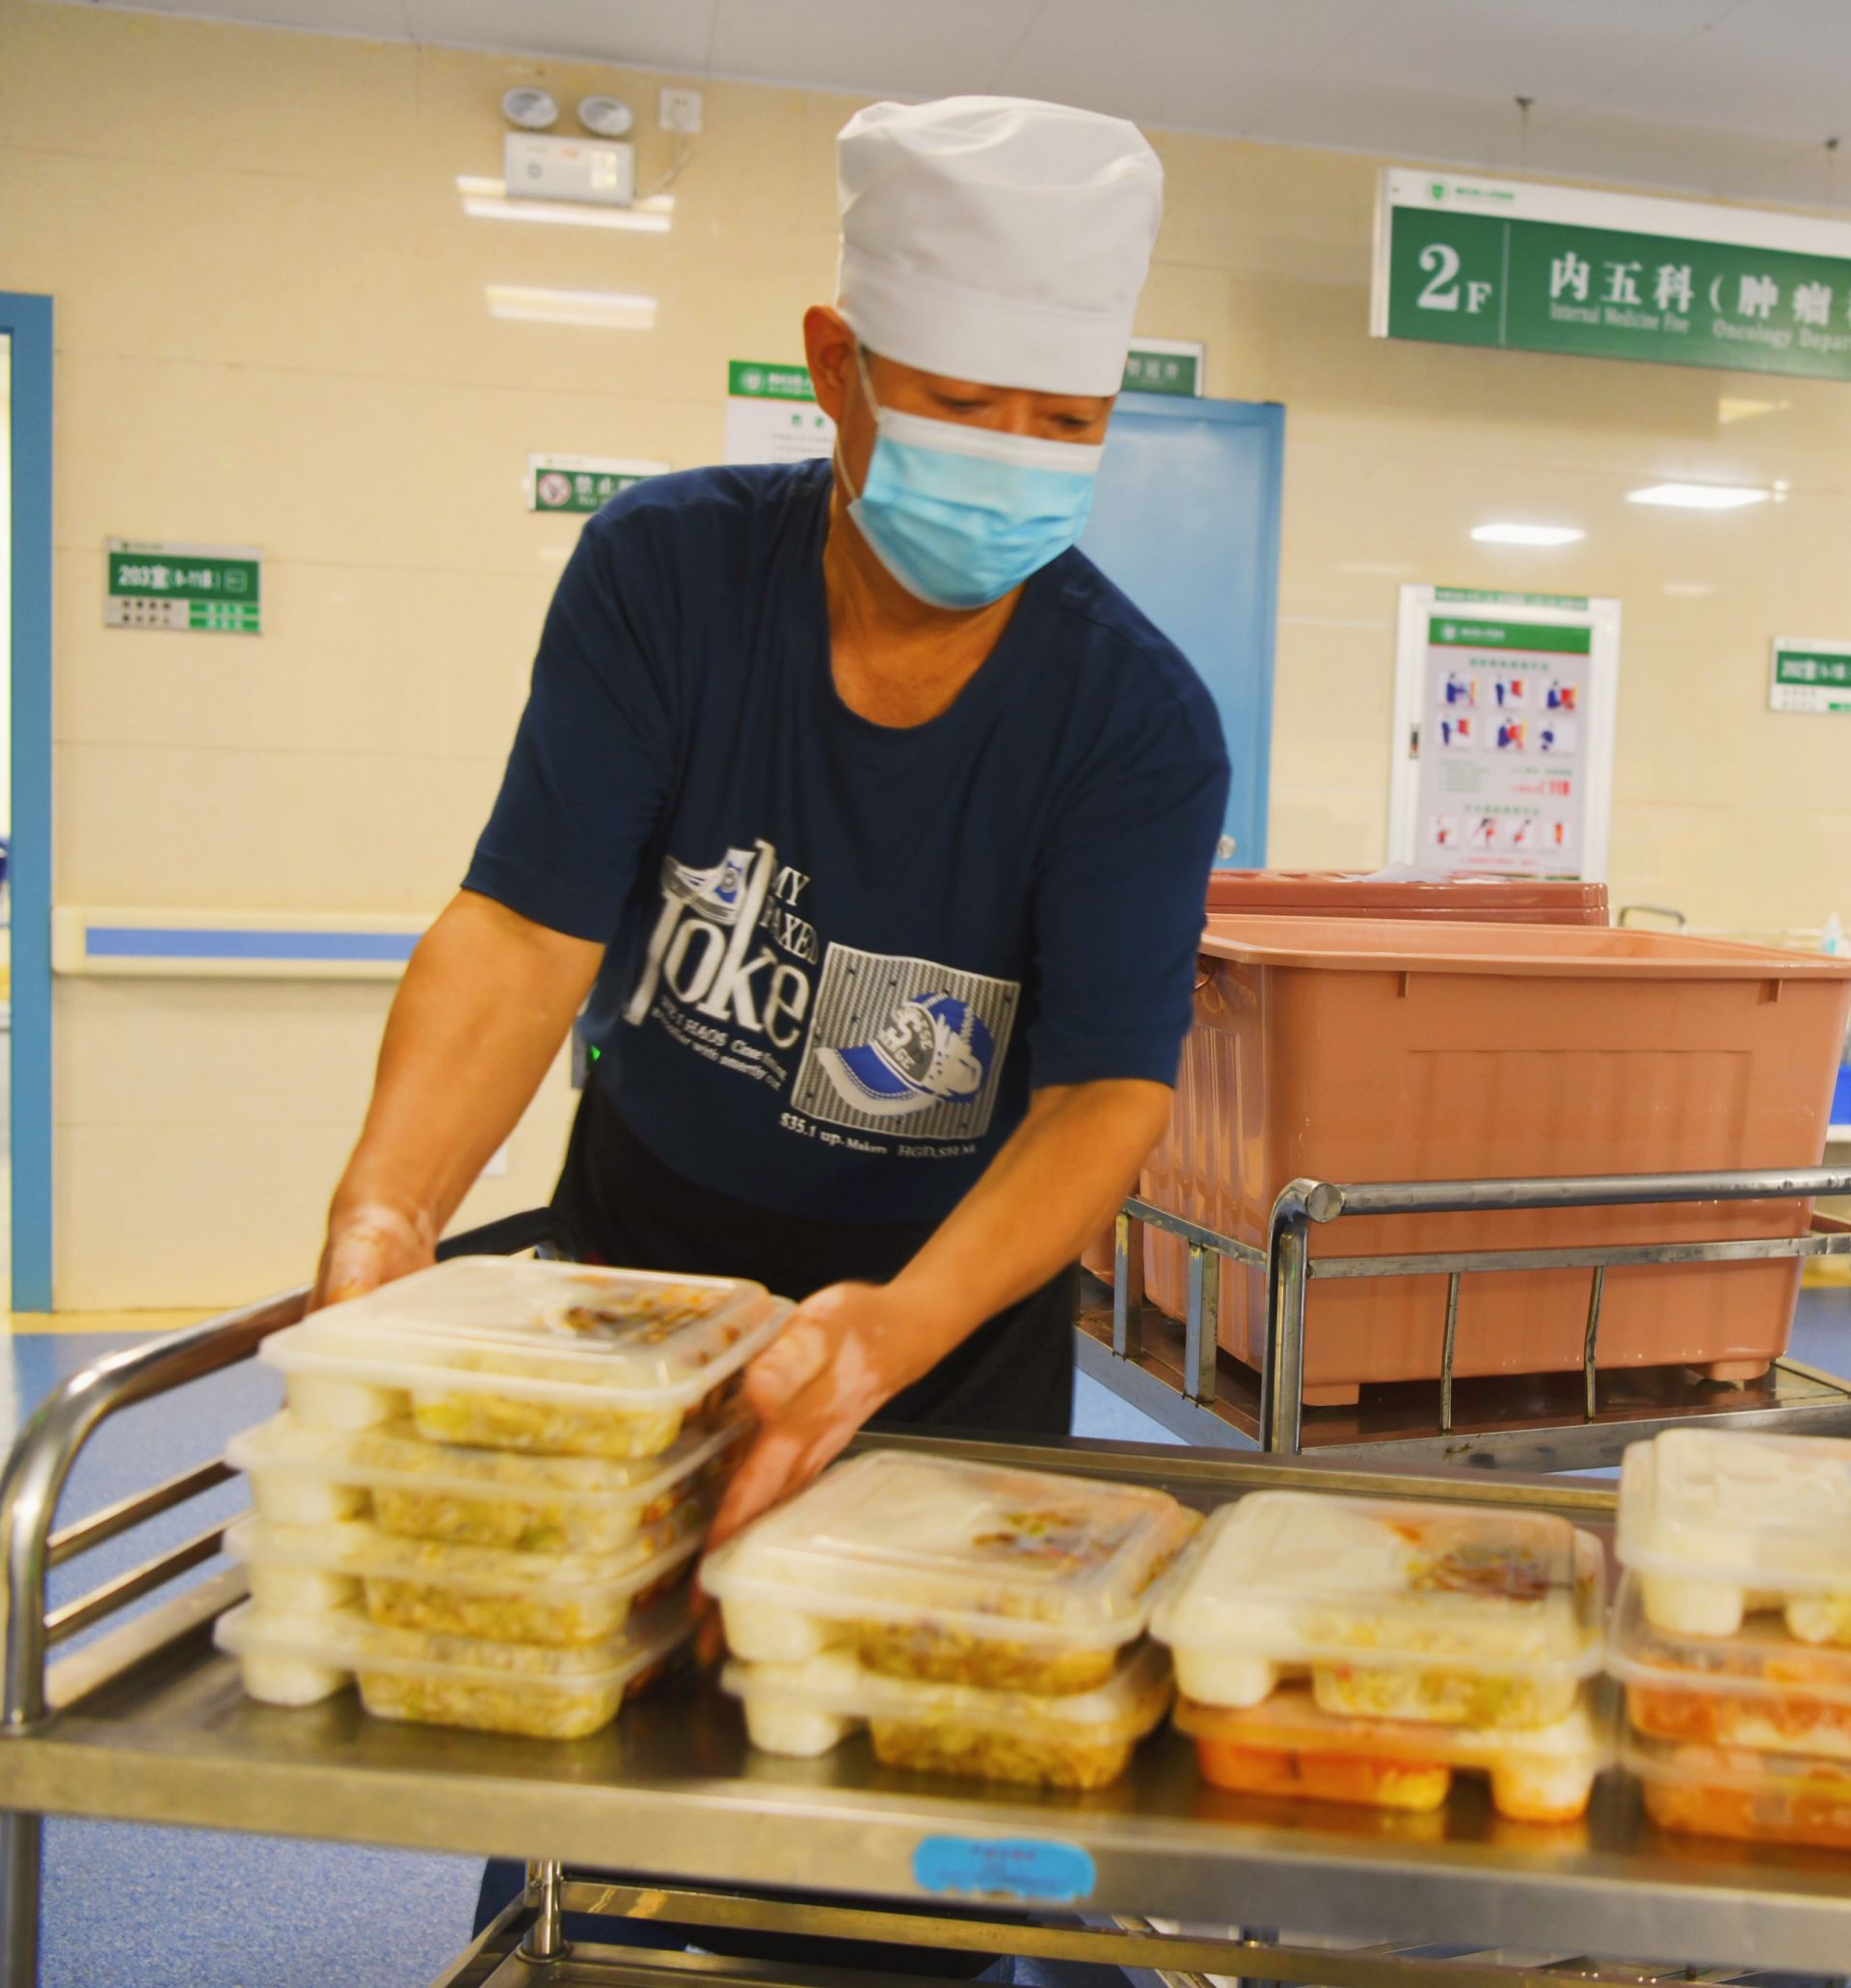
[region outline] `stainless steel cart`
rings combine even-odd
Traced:
[[[1823,1197],[1851,1194],[1851,1169],[1811,1169],[1349,1185],[1303,1179],[1288,1185],[1274,1207],[1264,1250],[1132,1198],[1119,1214],[1113,1288],[1088,1278],[1075,1333],[1078,1368],[1194,1445],[1523,1470],[1568,1471],[1615,1464],[1625,1445],[1680,1422],[1851,1435],[1851,1383],[1784,1357],[1758,1383],[1716,1384],[1681,1369],[1596,1370],[1605,1273],[1617,1266],[1851,1256],[1851,1224],[1819,1213],[1807,1235],[1768,1239],[1356,1256],[1311,1256],[1310,1229],[1351,1218]],[[1413,1276],[1445,1280],[1434,1321],[1439,1382],[1370,1388],[1360,1408],[1307,1409],[1301,1399],[1307,1287],[1315,1279]],[[1583,1369],[1573,1375],[1455,1380],[1452,1356],[1465,1276],[1575,1268],[1590,1273]],[[1262,1272],[1269,1299],[1265,1364],[1258,1376],[1217,1349],[1216,1307],[1221,1258]],[[1174,1322],[1143,1302],[1143,1227],[1178,1235],[1189,1249],[1188,1317]]]
[[[1208,1974],[1357,1988],[1544,1988],[1578,1955],[1651,1955],[1714,1969],[1703,1980],[1757,1967],[1841,1975],[1851,1957],[1851,1858],[1677,1840],[1653,1832],[1624,1781],[1603,1783],[1586,1824],[1545,1830],[1501,1822],[1469,1787],[1432,1818],[1248,1800],[1203,1787],[1186,1742],[1167,1733],[1144,1747],[1124,1783],[1096,1794],[1036,1793],[930,1780],[880,1768],[858,1740],[818,1760],[774,1760],[747,1748],[736,1708],[702,1677],[685,1673],[590,1740],[558,1745],[371,1721],[348,1694],[299,1712],[248,1704],[209,1638],[213,1618],[245,1592],[239,1572],[209,1570],[219,1526],[46,1616],[46,1571],[222,1484],[227,1472],[207,1464],[52,1534],[52,1511],[75,1455],[119,1410],[239,1361],[302,1310],[299,1293],[106,1358],[56,1390],[22,1432],[0,1486],[8,1599],[0,1756],[6,1988],[32,1988],[37,1974],[40,1818],[65,1813],[534,1859],[527,1894],[443,1977],[442,1988],[700,1981],[754,1988],[832,1979],[830,1972],[617,1947],[562,1951],[561,1910],[1117,1964],[1179,1978]],[[1367,1487],[1423,1499],[1500,1501],[1606,1525],[1613,1500],[1606,1486],[1147,1446],[1069,1442],[1009,1452],[1035,1466],[1160,1485],[1204,1509],[1265,1486]],[[192,1584],[47,1667],[48,1651],[179,1578]],[[642,1873],[624,1886],[569,1874],[578,1867]],[[981,1456],[984,1445],[913,1438],[914,1446]],[[820,1906],[790,1894],[820,1890],[853,1902]]]

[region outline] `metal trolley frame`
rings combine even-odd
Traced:
[[[1805,1198],[1851,1195],[1851,1169],[1809,1169],[1339,1185],[1306,1178],[1289,1184],[1275,1202],[1264,1250],[1132,1198],[1118,1215],[1113,1291],[1083,1302],[1076,1350],[1081,1369],[1194,1444],[1515,1469],[1566,1470],[1613,1464],[1626,1444],[1696,1417],[1730,1427],[1784,1428],[1792,1433],[1851,1433],[1851,1384],[1792,1359],[1778,1360],[1761,1383],[1709,1384],[1677,1368],[1597,1372],[1598,1343],[1606,1273],[1614,1267],[1851,1256],[1851,1223],[1815,1214],[1811,1232],[1793,1237],[1363,1256],[1311,1255],[1311,1229],[1354,1218]],[[1301,1399],[1308,1284],[1326,1278],[1443,1277],[1446,1296],[1435,1318],[1439,1384],[1377,1389],[1360,1410],[1307,1409]],[[1591,1282],[1580,1373],[1491,1381],[1455,1380],[1453,1365],[1462,1280],[1467,1275],[1586,1269]],[[1268,1296],[1264,1364],[1258,1376],[1217,1351],[1218,1264],[1224,1258],[1263,1273]],[[1189,1248],[1188,1314],[1173,1322],[1143,1303],[1143,1227],[1177,1235]]]
[[[23,1429],[0,1483],[0,1536],[9,1582],[0,1721],[4,1988],[32,1988],[37,1978],[41,1817],[52,1813],[533,1859],[526,1894],[441,1978],[439,1988],[585,1983],[793,1988],[884,1977],[621,1947],[566,1948],[559,1915],[584,1908],[695,1923],[1121,1965],[1167,1988],[1208,1975],[1358,1988],[1542,1988],[1587,1970],[1586,1953],[1678,1955],[1673,1977],[1722,1981],[1754,1967],[1840,1975],[1851,1953],[1851,1866],[1838,1856],[1662,1838],[1644,1821],[1633,1787],[1610,1777],[1585,1824],[1546,1830],[1502,1822],[1469,1786],[1433,1817],[1249,1800],[1205,1787],[1179,1734],[1154,1735],[1114,1788],[1079,1796],[945,1782],[881,1768],[859,1739],[816,1761],[773,1759],[747,1748],[736,1707],[690,1671],[599,1735],[563,1745],[372,1721],[349,1694],[296,1711],[244,1702],[233,1664],[211,1648],[212,1621],[246,1591],[239,1571],[203,1571],[223,1537],[217,1525],[48,1615],[47,1572],[225,1482],[223,1465],[204,1464],[55,1532],[53,1512],[77,1453],[117,1411],[242,1360],[303,1309],[300,1292],[107,1357],[57,1388]],[[1009,1453],[1036,1467],[1159,1485],[1204,1510],[1262,1487],[1369,1488],[1422,1499],[1495,1501],[1609,1524],[1614,1495],[1606,1485],[1070,1440]],[[972,1890],[948,1900],[921,1848],[950,1840]],[[951,1455],[995,1454],[984,1444],[918,1437],[901,1440]],[[139,1616],[102,1625],[188,1574],[197,1578]],[[1043,1870],[1051,1848],[1066,1888],[1048,1891],[1018,1873]],[[48,1668],[52,1649],[92,1627],[100,1634]],[[1280,1937],[1278,1927],[1316,1927],[1316,1939]],[[622,1882],[571,1871],[636,1872]]]

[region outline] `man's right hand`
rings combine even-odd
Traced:
[[[313,1309],[362,1295],[386,1283],[435,1263],[435,1225],[388,1204],[364,1203],[333,1214],[308,1308]]]

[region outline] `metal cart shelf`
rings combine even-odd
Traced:
[[[1472,1787],[1427,1818],[1247,1800],[1203,1787],[1186,1742],[1166,1733],[1142,1749],[1125,1782],[1096,1794],[1043,1794],[938,1781],[882,1769],[859,1741],[818,1760],[775,1760],[747,1748],[737,1710],[704,1677],[685,1673],[589,1740],[554,1744],[371,1721],[348,1695],[295,1712],[244,1702],[233,1666],[210,1646],[213,1618],[245,1591],[239,1572],[201,1570],[219,1543],[216,1527],[46,1618],[46,1571],[224,1482],[218,1464],[187,1472],[52,1535],[51,1513],[77,1451],[116,1410],[241,1360],[302,1309],[300,1293],[104,1359],[56,1391],[26,1425],[0,1484],[8,1600],[0,1748],[6,1988],[36,1982],[40,1818],[64,1813],[534,1859],[527,1894],[444,1976],[441,1988],[587,1982],[788,1988],[849,1975],[628,1948],[562,1949],[561,1909],[1125,1965],[1174,1981],[1207,1974],[1364,1988],[1544,1988],[1578,1955],[1651,1953],[1729,1971],[1771,1967],[1840,1975],[1851,1952],[1851,1861],[1820,1853],[1739,1848],[1656,1835],[1625,1782],[1604,1783],[1585,1824],[1545,1830],[1501,1822]],[[1186,1452],[1168,1446],[1067,1442],[1009,1452],[1032,1465],[1162,1486],[1204,1510],[1262,1487],[1371,1488],[1418,1498],[1506,1502],[1606,1526],[1614,1500],[1606,1485],[1437,1471],[1413,1476],[1381,1463]],[[977,1872],[980,1895],[952,1900],[934,1890],[921,1844],[946,1838]],[[101,1624],[178,1576],[192,1583],[46,1668],[47,1648]],[[1041,1897],[1010,1875],[1051,1844],[1075,1878],[1065,1895]],[[1281,1926],[1373,1946],[1331,1950],[1258,1929]],[[906,1445],[981,1457],[984,1444],[914,1437]],[[565,1867],[641,1873],[619,1884],[569,1874]],[[1213,1930],[1198,1937],[1151,1930],[1153,1920]],[[818,1890],[845,1901],[828,1905],[790,1894]]]
[[[1851,1256],[1851,1223],[1817,1213],[1808,1234],[1761,1239],[1359,1256],[1311,1255],[1311,1229],[1351,1218],[1804,1199],[1851,1194],[1851,1169],[1805,1169],[1347,1185],[1305,1179],[1289,1184],[1274,1208],[1265,1250],[1131,1198],[1118,1216],[1113,1288],[1086,1278],[1075,1333],[1078,1368],[1191,1443],[1337,1458],[1366,1455],[1412,1463],[1552,1472],[1614,1464],[1626,1444],[1681,1422],[1851,1435],[1851,1384],[1793,1359],[1779,1359],[1758,1382],[1710,1383],[1681,1368],[1596,1369],[1605,1273],[1620,1266]],[[1359,1407],[1312,1409],[1301,1402],[1307,1284],[1320,1279],[1413,1276],[1443,1281],[1435,1323],[1439,1381],[1366,1388]],[[1590,1272],[1583,1369],[1571,1374],[1456,1380],[1452,1357],[1464,1276],[1564,1268]],[[1217,1264],[1222,1257],[1264,1274],[1268,1298],[1265,1365],[1258,1375],[1217,1348]],[[1175,1322],[1143,1302],[1143,1227],[1178,1235],[1189,1250],[1188,1316]]]

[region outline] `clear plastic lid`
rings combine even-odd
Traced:
[[[1780,1821],[1782,1808],[1794,1805],[1827,1807],[1834,1812],[1846,1847],[1851,1847],[1851,1760],[1777,1753],[1743,1747],[1720,1747],[1652,1737],[1628,1728],[1621,1740],[1620,1759],[1626,1770],[1646,1781],[1694,1790],[1716,1790],[1753,1797],[1763,1806],[1770,1823]]]
[[[553,1647],[377,1625],[356,1605],[310,1613],[282,1614],[246,1602],[218,1619],[213,1635],[217,1647],[246,1663],[262,1660],[317,1666],[333,1672],[364,1672],[467,1684],[517,1681],[531,1688],[598,1692],[623,1688],[661,1662],[687,1638],[691,1622],[679,1600],[630,1622],[620,1633],[596,1643],[576,1647]]]
[[[1104,1687],[1083,1694],[1053,1696],[904,1679],[863,1668],[850,1653],[833,1651],[794,1664],[727,1664],[721,1679],[723,1689],[749,1704],[856,1721],[899,1721],[909,1725],[1001,1733],[1044,1743],[1118,1743],[1139,1739],[1158,1726],[1171,1700],[1171,1678],[1167,1660],[1161,1649],[1145,1644],[1119,1665]]]
[[[1192,1534],[1198,1518],[1167,1494],[1146,1489],[900,1452],[870,1452],[827,1472],[816,1485],[709,1557],[702,1583],[724,1605],[759,1604],[817,1617],[894,1623],[918,1621],[968,1636],[1067,1648],[1111,1649],[1136,1638],[1146,1626],[1152,1584]]]
[[[1616,1549],[1620,1562],[1656,1577],[1733,1583],[1749,1590],[1792,1593],[1851,1592],[1851,1439],[1683,1428],[1629,1447],[1623,1460]]]
[[[1797,1717],[1826,1706],[1838,1709],[1851,1726],[1851,1647],[1805,1644],[1786,1633],[1778,1616],[1752,1619],[1731,1636],[1715,1638],[1656,1628],[1647,1617],[1638,1579],[1630,1573],[1623,1580],[1615,1609],[1610,1670],[1627,1687],[1750,1700],[1778,1714],[1783,1707]]]
[[[542,1552],[404,1538],[359,1519],[306,1525],[274,1524],[249,1518],[235,1523],[227,1531],[226,1551],[243,1564],[366,1578],[396,1580],[491,1594],[525,1594],[544,1600],[597,1601],[634,1596],[691,1559],[700,1546],[705,1514],[690,1502],[680,1538],[660,1545],[653,1535],[639,1538],[630,1549],[606,1556]]]
[[[1473,1728],[1408,1721],[1348,1718],[1322,1710],[1305,1683],[1285,1686],[1258,1706],[1243,1708],[1205,1706],[1188,1699],[1178,1699],[1172,1720],[1178,1730],[1198,1740],[1253,1749],[1487,1768],[1520,1762],[1583,1765],[1596,1771],[1613,1758],[1612,1720],[1594,1682],[1588,1683],[1569,1716],[1538,1728]]]
[[[409,1419],[360,1432],[305,1425],[285,1411],[231,1439],[225,1454],[230,1466],[246,1473],[293,1472],[321,1482],[364,1490],[389,1488],[460,1497],[593,1504],[617,1511],[649,1506],[740,1440],[753,1425],[741,1418],[717,1430],[692,1429],[662,1454],[632,1460],[542,1456],[433,1442],[417,1435]]]
[[[317,1313],[265,1340],[260,1357],[290,1375],[311,1375],[391,1388],[488,1391],[513,1400],[572,1403],[642,1410],[668,1410],[692,1404],[731,1375],[774,1336],[791,1307],[757,1284],[498,1257],[457,1258]]]
[[[1268,1491],[1252,1494],[1216,1513],[1156,1609],[1151,1631],[1183,1653],[1240,1654],[1286,1665],[1431,1666],[1442,1662],[1495,1675],[1555,1679],[1590,1676],[1601,1666],[1604,1557],[1597,1540],[1551,1514]]]

